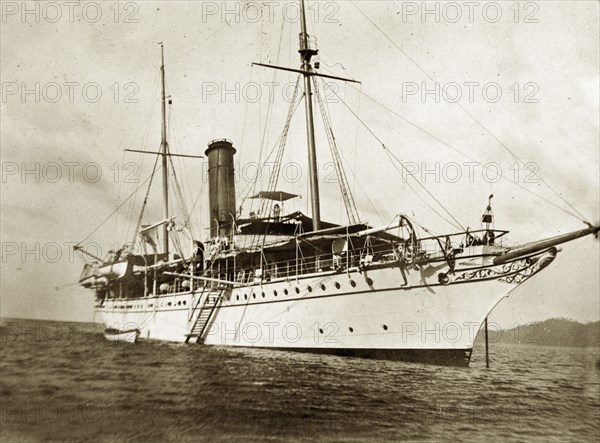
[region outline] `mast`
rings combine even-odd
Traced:
[[[319,230],[321,225],[318,177],[313,114],[312,102],[311,71],[312,67],[310,62],[313,55],[317,55],[318,49],[309,47],[309,40],[306,28],[306,21],[304,0],[300,0],[301,33],[300,34],[300,50],[305,92],[305,104],[307,131],[309,170],[313,227],[313,231]]]
[[[162,182],[164,219],[169,220],[168,199],[168,169],[167,162],[168,148],[166,128],[166,103],[165,80],[164,47],[162,42],[161,44],[161,73],[162,95],[162,117],[161,140],[161,147],[160,152],[162,156]],[[168,254],[169,250],[168,223],[163,224],[163,252]]]

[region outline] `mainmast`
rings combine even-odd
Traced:
[[[163,43],[161,43],[161,72],[162,94],[162,117],[161,140],[161,147],[160,152],[162,156],[162,179],[164,214],[164,219],[169,220],[168,197],[168,167],[167,163],[168,147],[167,139],[166,104],[165,79],[164,48]],[[168,223],[164,223],[163,228],[163,252],[168,254],[169,250]]]
[[[316,47],[311,48],[309,44],[309,38],[306,28],[306,21],[304,0],[300,0],[301,33],[300,34],[300,46],[299,53],[301,54],[302,66],[302,71],[304,79],[306,120],[307,128],[308,154],[310,184],[313,227],[313,231],[319,230],[321,224],[318,176],[314,128],[312,101],[311,72],[312,68],[310,61],[313,55],[318,53]]]

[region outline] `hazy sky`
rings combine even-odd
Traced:
[[[80,320],[92,320],[93,294],[75,285],[83,263],[69,248],[89,235],[149,174],[154,158],[123,152],[124,148],[157,150],[160,142],[159,71],[159,41],[165,43],[168,93],[173,99],[169,137],[172,151],[200,156],[211,139],[229,137],[237,148],[238,195],[248,196],[256,162],[272,149],[284,124],[296,74],[250,66],[254,61],[299,68],[297,3],[273,1],[259,9],[257,2],[47,2],[3,2],[0,38],[2,97],[1,109],[2,213],[1,316]],[[360,87],[334,81],[339,96],[465,227],[477,228],[489,194],[493,193],[496,228],[511,230],[510,241],[525,242],[583,228],[582,220],[566,213],[579,211],[588,220],[599,223],[599,76],[599,2],[479,2],[470,8],[463,3],[423,2],[355,2],[379,30],[349,2],[309,2],[309,33],[319,39],[321,72],[362,80]],[[437,234],[456,230],[425,205],[422,199],[449,218],[413,180],[398,173],[377,140],[353,116],[336,96],[330,92],[325,99],[362,218],[374,225],[386,223],[401,211],[417,218],[418,222]],[[598,241],[587,237],[565,246],[551,267],[516,290],[490,317],[505,326],[559,316],[585,321],[600,320]],[[303,105],[295,113],[284,158],[286,177],[278,187],[304,196],[285,208],[308,211]],[[206,235],[204,160],[177,160],[188,207],[193,207],[197,236]],[[316,119],[324,219],[343,223],[343,212],[321,123]],[[144,190],[90,239],[105,253],[110,246],[130,241]],[[160,218],[158,204],[152,204],[144,223]],[[559,199],[559,192],[576,210]]]

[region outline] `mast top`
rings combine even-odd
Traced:
[[[299,37],[300,43],[300,47],[298,52],[301,54],[302,61],[310,62],[312,56],[317,55],[318,51],[315,38],[308,35],[306,23],[305,4],[304,0],[300,0],[300,5],[301,31]]]

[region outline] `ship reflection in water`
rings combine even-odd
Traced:
[[[600,370],[595,367],[599,349],[586,349],[492,344],[492,367],[486,371],[483,349],[475,347],[470,369],[256,349],[195,346],[146,341],[133,344],[105,341],[100,325],[4,320],[2,328],[2,375],[0,379],[2,400],[1,441],[147,441],[284,440],[354,441],[441,440],[531,440],[584,441],[597,439],[600,432]]]

